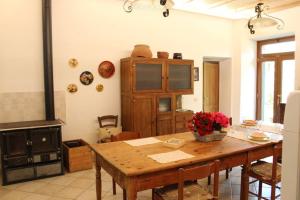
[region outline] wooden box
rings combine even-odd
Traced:
[[[80,139],[76,140],[66,141],[63,142],[64,164],[65,166],[69,172],[73,172],[83,170],[91,169],[93,165],[92,159],[92,155],[91,150],[88,144],[84,140]]]

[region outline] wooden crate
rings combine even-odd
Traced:
[[[82,170],[91,169],[93,165],[92,159],[92,155],[91,150],[88,144],[84,140],[80,139],[76,140],[66,141],[63,142],[64,164],[65,166],[69,172],[73,172]]]

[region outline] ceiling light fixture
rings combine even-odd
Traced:
[[[262,28],[276,26],[278,30],[284,29],[283,28],[285,24],[283,20],[269,15],[265,13],[265,9],[269,8],[266,6],[264,6],[264,3],[258,3],[255,8],[256,16],[253,17],[248,20],[248,27],[250,31],[251,34],[255,34],[255,29],[258,28]]]
[[[160,5],[164,7],[165,9],[165,11],[163,11],[163,15],[164,17],[168,17],[169,16],[169,12],[170,8],[171,8],[175,5],[174,4],[173,0],[160,0]],[[135,3],[140,0],[125,0],[123,6],[124,11],[128,13],[132,12],[134,4]],[[152,2],[155,0],[151,0]]]

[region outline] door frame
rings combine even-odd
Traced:
[[[288,36],[288,37],[259,41],[257,43],[257,69],[256,92],[256,118],[257,120],[261,120],[262,105],[261,106],[262,100],[262,63],[268,61],[274,61],[275,63],[274,86],[274,97],[273,114],[274,112],[273,121],[275,122],[279,122],[280,120],[280,109],[278,105],[278,100],[280,104],[281,93],[281,89],[282,73],[281,74],[282,62],[284,60],[290,60],[295,59],[295,52],[274,53],[272,54],[263,54],[261,53],[261,49],[263,45],[277,43],[290,41],[294,41],[295,40],[295,36]]]

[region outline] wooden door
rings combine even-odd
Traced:
[[[151,96],[135,96],[133,99],[133,115],[134,131],[141,133],[141,137],[148,137],[155,136],[156,128],[155,130],[156,124],[155,120],[156,116],[155,103],[155,98]]]
[[[204,62],[203,71],[203,111],[208,112],[215,112],[219,111],[219,63],[215,62]]]
[[[174,133],[173,126],[174,128],[173,121],[174,123],[173,116],[172,114],[161,114],[163,115],[158,115],[157,120],[157,135],[161,135],[170,134]]]

